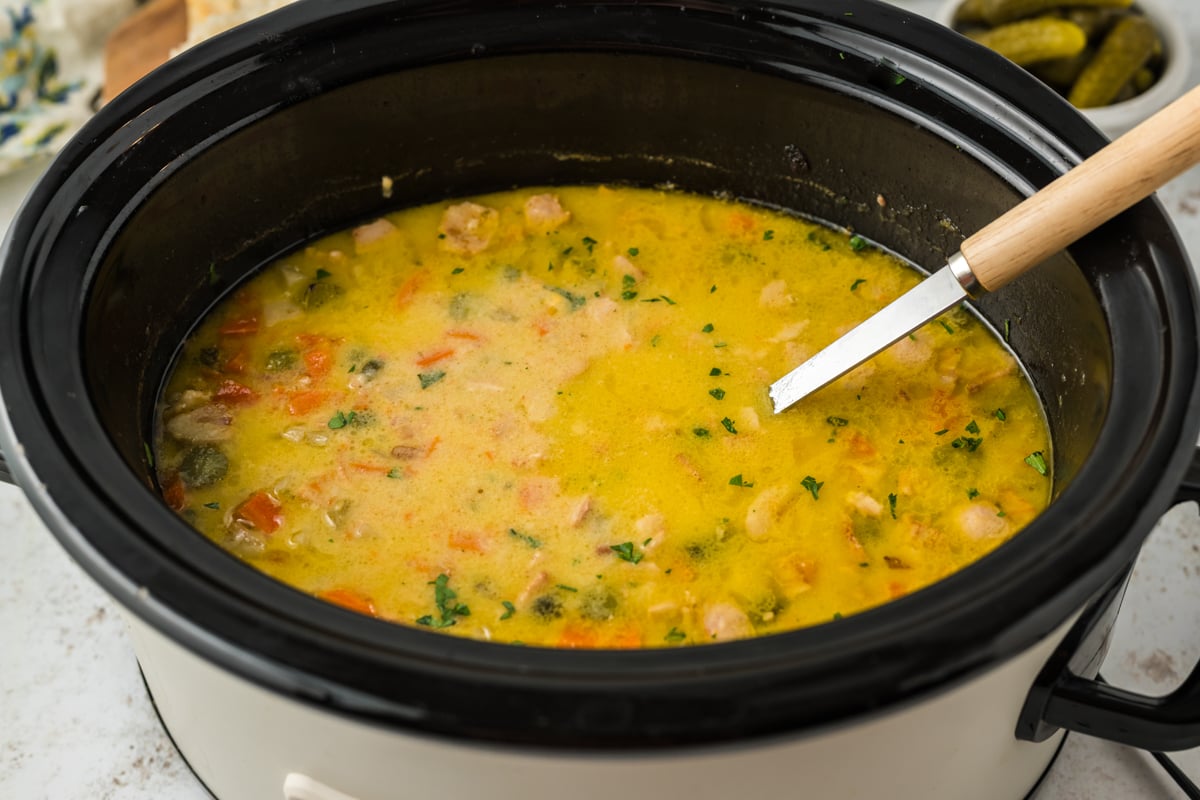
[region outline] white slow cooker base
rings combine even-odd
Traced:
[[[675,797],[702,800],[763,796],[840,800],[1020,800],[1029,794],[1056,755],[1063,734],[1036,745],[1014,738],[1018,713],[1033,680],[1070,625],[989,672],[940,695],[890,714],[816,735],[736,747],[708,748],[630,756],[564,754],[474,745],[396,731],[321,710],[260,688],[208,663],[135,618],[129,619],[135,650],[163,722],[200,780],[221,800],[421,800],[431,796],[501,800],[662,800]]]

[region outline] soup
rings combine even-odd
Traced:
[[[955,309],[781,415],[772,414],[767,385],[920,280],[917,272],[859,237],[759,207],[676,192],[600,186],[529,189],[405,210],[313,243],[263,270],[211,313],[184,345],[162,397],[154,455],[165,500],[205,536],[253,566],[302,591],[369,615],[457,635],[538,646],[615,648],[671,646],[744,638],[828,622],[918,590],[978,559],[1016,533],[1047,505],[1051,483],[1048,433],[1037,399],[1012,355],[981,321]]]

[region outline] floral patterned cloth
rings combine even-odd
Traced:
[[[135,6],[135,0],[30,0],[23,2],[0,0],[0,45],[3,55],[0,64],[0,173],[11,171],[41,156],[53,154],[93,112],[103,80],[103,44],[108,33]]]

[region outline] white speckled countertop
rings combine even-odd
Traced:
[[[125,629],[113,603],[67,557],[16,488],[0,484],[0,531],[5,557],[0,576],[0,799],[15,800],[202,800],[210,797],[193,777],[162,730],[144,689]],[[1200,656],[1200,516],[1191,504],[1173,509],[1152,533],[1136,568],[1103,672],[1111,682],[1155,695],[1176,687]],[[1072,735],[1044,783],[1037,800],[1187,800],[1148,755],[1091,738]],[[1193,169],[1158,193],[1195,262],[1200,263],[1200,169]],[[36,175],[36,168],[0,178],[0,228],[5,226]],[[1174,10],[1196,53],[1200,55],[1200,4],[1194,0],[1161,0]],[[1200,783],[1200,750],[1175,754],[1176,761]],[[938,0],[910,0],[902,5],[931,14]],[[1189,85],[1200,83],[1200,58],[1196,58]]]

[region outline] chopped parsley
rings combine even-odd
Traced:
[[[582,241],[583,245],[587,248],[589,254],[592,254],[594,246],[599,243],[598,241],[588,236],[583,236]]]
[[[854,291],[861,285],[867,282],[866,279],[859,278],[854,281],[853,282],[850,287],[850,291]]]
[[[774,230],[766,230],[763,235],[763,241],[771,241],[774,237]]]
[[[457,598],[457,593],[448,586],[449,576],[441,573],[435,580],[428,583],[435,587],[435,604],[440,617],[429,615],[418,618],[417,623],[421,625],[437,628],[445,628],[455,625],[458,617],[465,617],[470,615],[469,607],[462,603],[455,602]]]
[[[717,389],[710,390],[709,394],[717,400],[721,400],[725,397],[726,391],[720,388],[715,388]]]
[[[943,320],[938,320],[939,323],[948,334],[954,334],[955,330],[948,323]]]
[[[710,288],[710,293],[715,293],[716,289],[717,291],[717,286],[713,284]]]
[[[970,433],[975,434],[979,434],[980,432],[979,426],[975,420],[973,420],[965,426],[965,430]]]
[[[995,410],[995,417],[1001,421],[1006,421],[1006,414],[1003,409],[999,408]]]
[[[862,237],[856,234],[850,237],[849,241],[849,245],[853,251],[858,252],[866,248],[867,246],[867,241]]]
[[[510,528],[509,531],[510,536],[520,540],[529,546],[535,549],[541,547],[541,542],[537,539],[531,536]]]
[[[801,485],[811,493],[814,500],[819,500],[819,492],[825,483],[819,482],[812,476],[807,476],[801,481]]]
[[[979,496],[980,493],[978,489],[974,487],[970,487],[967,491],[967,495],[968,499],[974,499]]]
[[[729,485],[737,486],[745,488],[752,488],[755,483],[744,480],[743,475],[739,473],[728,480]]]
[[[348,415],[339,410],[327,423],[330,429],[340,429],[354,423],[359,415],[356,411],[351,411]]]
[[[833,416],[827,417],[827,423],[834,427],[844,427],[848,424],[848,420],[844,418]]]
[[[634,257],[638,256],[640,250],[636,247],[632,247],[627,250],[629,256]]]
[[[561,255],[566,256],[570,254],[573,250],[573,246],[568,246],[568,247],[564,249],[561,253]]]
[[[505,612],[498,619],[502,621],[509,619],[514,615],[516,610],[514,604],[511,602],[506,600],[501,603],[505,610]]]
[[[890,514],[892,519],[896,519],[897,495],[894,493],[889,493],[888,499]]]
[[[726,417],[721,420],[722,426],[731,434],[737,434],[734,421],[727,417]]]
[[[403,473],[400,468],[392,468],[387,473],[386,477],[390,479],[399,479],[403,477]]]
[[[956,449],[964,449],[968,452],[975,452],[983,442],[982,438],[966,437],[959,437],[951,442],[951,446]]]
[[[693,433],[696,437],[701,438],[706,438],[710,436],[710,431],[706,428],[701,427],[693,428]]]
[[[461,267],[455,267],[451,272],[452,275],[455,275],[460,274],[465,271],[465,269]]]
[[[714,331],[714,325],[711,323],[707,323],[701,330],[705,333],[710,333]]]
[[[710,369],[709,376],[714,377],[721,376],[722,372],[720,368],[713,367],[715,368]]]
[[[686,640],[687,636],[684,632],[680,631],[675,627],[672,627],[664,637],[664,641],[671,643],[679,643]]]
[[[563,584],[556,584],[556,588],[566,591],[576,593],[578,592],[578,588]]]
[[[942,436],[949,432],[948,429],[942,429],[938,431],[936,431],[934,435],[938,436]]]
[[[1048,466],[1042,451],[1037,451],[1024,458],[1025,463],[1034,469],[1040,474],[1044,476],[1048,474]]]
[[[315,275],[317,281],[323,280],[332,276],[332,273],[327,270],[323,268],[318,268]]]
[[[586,302],[586,297],[580,296],[560,287],[546,286],[545,288],[567,300],[572,310],[580,309]]]
[[[669,297],[665,295],[660,295],[661,299],[669,305],[676,305],[677,303]]]
[[[637,564],[644,558],[644,554],[635,551],[633,542],[625,542],[620,544],[610,545],[610,549],[622,560],[633,564]]]
[[[426,389],[442,380],[447,374],[443,371],[437,371],[428,373],[418,373],[418,378],[422,389]]]
[[[623,290],[621,294],[622,299],[627,300],[631,300],[637,297],[638,293],[635,289],[636,283],[634,276],[626,274],[622,279]]]

